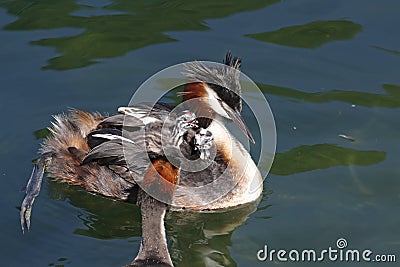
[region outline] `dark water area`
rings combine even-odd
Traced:
[[[121,266],[130,262],[139,250],[141,230],[139,209],[134,205],[114,201],[90,194],[79,188],[45,179],[41,193],[34,204],[31,230],[23,236],[19,223],[19,208],[39,145],[54,114],[67,111],[70,107],[113,114],[119,106],[127,105],[134,91],[151,75],[173,64],[195,60],[222,61],[227,49],[242,58],[242,71],[256,82],[269,103],[275,118],[277,137],[277,146],[274,164],[264,183],[264,192],[260,204],[223,213],[209,214],[169,212],[166,222],[170,251],[175,266],[365,266],[365,262],[328,261],[318,262],[298,261],[259,261],[256,253],[266,245],[271,249],[296,250],[337,248],[336,240],[346,238],[347,248],[372,251],[374,255],[395,255],[398,263],[368,263],[368,265],[397,266],[400,259],[400,122],[400,34],[400,2],[394,0],[374,1],[291,0],[237,1],[222,2],[210,1],[16,1],[0,1],[0,111],[4,118],[0,131],[0,175],[2,183],[0,198],[2,239],[0,253],[3,266]],[[268,161],[263,151],[252,155]],[[249,124],[250,131],[257,125]]]

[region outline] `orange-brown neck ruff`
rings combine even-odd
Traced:
[[[199,126],[203,128],[208,128],[215,116],[215,112],[210,107],[208,98],[208,94],[205,88],[207,85],[203,82],[195,82],[191,83],[187,83],[184,88],[184,92],[179,93],[183,96],[183,101],[187,101],[191,100],[188,105],[191,111],[195,113],[198,121]]]
[[[146,188],[152,192],[159,192],[162,196],[161,195],[162,199],[166,199],[163,196],[167,199],[172,199],[174,192],[175,187],[178,182],[179,172],[179,168],[176,167],[169,162],[165,160],[161,159],[157,159],[152,162],[152,165],[150,165],[143,178],[142,187]]]

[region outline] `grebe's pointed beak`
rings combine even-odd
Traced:
[[[223,102],[222,106],[225,112],[226,112],[230,119],[232,119],[236,124],[244,133],[249,139],[253,144],[255,144],[255,140],[252,135],[245,123],[239,111],[234,110],[229,106],[224,103]]]

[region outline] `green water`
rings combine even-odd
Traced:
[[[227,49],[243,58],[243,71],[255,81],[269,101],[277,127],[277,154],[271,171],[264,183],[264,195],[259,205],[219,214],[169,213],[166,223],[171,255],[176,266],[367,266],[362,262],[286,262],[257,260],[257,252],[266,245],[271,249],[314,249],[318,251],[336,246],[337,238],[345,238],[350,249],[369,249],[376,254],[395,254],[398,263],[367,263],[368,266],[398,266],[400,259],[400,125],[399,121],[400,95],[400,2],[393,0],[376,1],[362,0],[214,1],[49,1],[0,1],[0,84],[1,88],[0,107],[3,120],[0,132],[0,174],[3,184],[0,197],[2,240],[0,253],[3,266],[121,266],[130,262],[136,255],[140,242],[140,214],[137,206],[113,201],[89,194],[81,189],[47,180],[33,208],[31,231],[22,236],[19,224],[19,206],[23,197],[22,189],[29,177],[37,149],[53,114],[66,111],[69,107],[112,113],[120,106],[126,105],[135,89],[153,74],[170,65],[193,60],[221,61]],[[354,141],[338,137],[342,134],[351,137]]]

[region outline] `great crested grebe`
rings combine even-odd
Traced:
[[[30,226],[30,215],[33,202],[39,192],[44,171],[49,176],[59,181],[82,186],[88,191],[115,199],[135,202],[140,206],[142,214],[142,240],[139,252],[131,266],[173,266],[167,246],[163,221],[167,209],[218,210],[234,207],[256,201],[262,193],[262,178],[250,155],[222,124],[225,119],[233,120],[253,143],[254,139],[240,115],[242,104],[239,79],[240,59],[233,58],[228,51],[224,62],[226,68],[208,67],[198,62],[187,64],[184,72],[189,81],[182,93],[184,102],[198,99],[185,111],[171,116],[172,107],[161,103],[153,105],[146,103],[117,109],[120,113],[109,117],[103,117],[99,114],[73,110],[67,115],[58,115],[50,130],[51,134],[42,144],[40,154],[28,183],[25,198],[21,206],[21,227]],[[180,155],[187,159],[209,160],[210,164],[205,168],[195,171],[180,168]],[[150,188],[154,186],[166,195],[167,204],[146,193],[143,186]],[[209,187],[209,192],[203,190],[191,191],[184,190],[200,186],[205,188],[223,176],[222,183]],[[165,127],[170,138],[165,142],[161,139]],[[212,146],[215,147],[215,157],[210,160]],[[139,129],[145,129],[145,138]],[[128,128],[128,135],[122,133]],[[170,157],[164,154],[168,151]],[[150,159],[151,164],[145,160]]]

